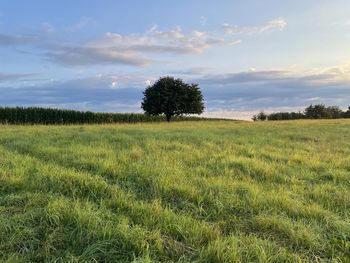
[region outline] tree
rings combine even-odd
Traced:
[[[343,113],[343,118],[350,118],[350,106],[349,106],[347,111]]]
[[[332,118],[332,115],[325,105],[321,104],[313,105],[311,104],[310,106],[305,109],[305,114],[306,118],[313,119],[327,119]]]
[[[326,106],[322,104],[318,104],[316,105],[311,105],[305,109],[305,114],[306,118],[315,119],[335,119],[340,118],[343,116],[344,112],[337,106],[332,106],[326,107]]]
[[[268,116],[269,115],[265,114],[263,111],[253,116],[252,120],[255,121],[264,121],[268,120]]]
[[[343,112],[339,107],[340,106],[330,106],[328,107],[327,108],[327,109],[329,112],[331,116],[331,118],[335,119],[342,118]]]
[[[159,115],[164,114],[168,122],[169,122],[172,116],[179,116],[185,114],[199,114],[203,113],[204,109],[203,97],[198,84],[186,84],[180,79],[176,79],[172,77],[162,77],[152,85],[148,86],[144,92],[144,98],[141,106],[145,113],[151,115]]]

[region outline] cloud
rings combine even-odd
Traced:
[[[149,59],[145,58],[141,55],[132,53],[125,51],[119,50],[116,48],[87,47],[83,46],[56,46],[45,52],[44,56],[50,61],[54,63],[62,65],[75,66],[85,66],[103,64],[119,64],[131,66],[146,66],[152,64],[156,62],[156,60]]]
[[[4,81],[21,80],[26,80],[37,74],[27,73],[1,73],[0,71],[0,82]]]
[[[192,67],[194,68],[190,68],[181,70],[174,70],[170,73],[172,74],[181,75],[202,75],[206,73],[212,69],[211,67]]]
[[[78,31],[84,28],[94,26],[96,25],[96,21],[93,18],[89,17],[82,17],[78,22],[73,25],[66,27],[65,30],[66,32],[73,33]]]
[[[208,75],[203,78],[202,81],[208,84],[219,84],[220,86],[229,85],[235,83],[260,83],[283,82],[287,81],[292,82],[302,81],[305,85],[316,85],[320,86],[335,85],[346,85],[350,84],[350,63],[346,63],[338,66],[323,68],[317,68],[300,71],[295,71],[288,69],[281,69],[258,71],[254,68],[250,68],[251,71],[216,75]]]
[[[125,51],[134,52],[159,53],[188,54],[202,53],[206,49],[216,45],[226,44],[225,39],[221,38],[215,37],[206,32],[197,31],[193,31],[187,34],[182,31],[181,27],[177,27],[173,30],[165,31],[159,31],[155,25],[152,28],[143,34],[136,34],[122,35],[109,32],[105,34],[103,38],[86,44],[90,46],[102,48],[114,48]]]
[[[239,34],[245,34],[249,35],[262,33],[265,32],[269,32],[274,30],[278,30],[283,31],[286,26],[287,26],[287,22],[283,18],[280,18],[273,20],[266,23],[262,25],[254,26],[242,26],[234,25],[226,24],[228,23],[223,24],[223,28],[226,34],[230,35]]]
[[[148,66],[148,65],[162,62],[154,57],[162,53],[179,55],[198,54],[209,48],[214,46],[239,44],[239,41],[228,41],[223,38],[219,38],[211,35],[206,32],[196,31],[185,34],[179,26],[173,30],[165,31],[159,31],[155,25],[151,29],[142,34],[132,34],[124,35],[108,32],[102,38],[82,43],[78,45],[59,45],[51,46],[49,50],[44,53],[45,57],[50,61],[58,64],[72,66],[84,66],[102,64],[121,64],[131,66]]]
[[[205,99],[206,111],[205,116],[218,117],[240,118],[247,119],[257,112],[263,110],[267,112],[278,111],[297,111],[302,110],[311,103],[323,103],[329,105],[338,105],[344,108],[348,107],[350,99],[350,68],[345,64],[339,66],[319,69],[299,70],[292,69],[259,70],[215,75],[207,74],[206,68],[184,70],[182,73],[192,72],[201,74],[184,74],[184,81],[199,83]],[[17,105],[30,106],[30,105],[77,109],[82,110],[105,111],[140,112],[140,105],[143,89],[157,79],[151,75],[145,75],[139,72],[120,74],[98,74],[94,76],[64,81],[48,81],[29,86],[25,85],[14,87],[10,87],[2,85],[1,90],[0,105],[16,106]],[[1,74],[0,79],[22,78],[22,74]]]
[[[305,75],[306,75],[304,78],[314,82],[317,83],[321,83],[325,82],[329,84],[332,83],[334,84],[341,83],[344,85],[346,85],[350,83],[350,62],[349,62],[333,67],[320,68],[316,68],[306,71]]]
[[[350,100],[350,71],[346,64],[334,67],[321,69],[313,69],[301,71],[281,70],[252,71],[217,75],[208,75],[194,81],[201,85],[206,101],[207,111],[212,112],[220,112],[224,111],[233,112],[243,112],[263,110],[270,111],[277,111],[286,108],[297,110],[302,110],[311,103],[323,103],[329,105],[338,105],[345,108]]]
[[[22,45],[32,43],[36,40],[36,38],[32,36],[15,35],[5,34],[0,34],[0,46],[9,46]]]
[[[0,46],[5,46],[14,47],[26,45],[27,50],[21,52],[43,56],[47,61],[64,66],[90,66],[102,64],[114,64],[130,66],[143,67],[153,64],[167,62],[159,59],[160,55],[169,60],[169,56],[178,55],[187,55],[200,54],[205,50],[217,46],[228,46],[240,44],[240,40],[227,39],[223,37],[219,37],[210,33],[196,30],[189,32],[185,32],[179,27],[165,31],[159,30],[156,25],[152,27],[144,33],[132,33],[123,35],[117,33],[107,32],[103,36],[94,39],[77,41],[71,37],[64,39],[60,38],[55,34],[56,30],[51,24],[46,22],[41,24],[41,28],[34,36],[23,35],[0,34]],[[82,19],[77,25],[65,30],[73,32],[92,23],[90,19]]]
[[[41,24],[41,29],[44,33],[48,34],[51,34],[55,32],[55,28],[49,23],[45,22]]]
[[[200,23],[203,27],[207,25],[207,18],[205,16],[201,16],[200,19]]]
[[[0,98],[0,105],[5,106],[34,106],[46,106],[62,108],[69,108],[82,110],[109,111],[117,110],[122,112],[129,111],[140,111],[140,101],[142,97],[142,91],[145,86],[146,76],[143,77],[130,75],[99,75],[85,78],[74,79],[66,81],[49,81],[37,85],[14,87],[4,86],[0,87],[2,95]]]
[[[242,83],[259,83],[283,80],[290,78],[290,72],[285,70],[280,70],[258,71],[254,71],[244,72],[213,75],[208,75],[204,77],[201,81],[205,83],[210,85],[217,84],[221,86],[228,85],[235,83],[235,84]]]

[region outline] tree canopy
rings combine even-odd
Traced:
[[[180,79],[176,79],[172,77],[162,77],[152,85],[148,86],[144,92],[144,97],[142,103],[142,108],[146,114],[153,115],[165,115],[168,121],[170,121],[171,117],[186,114],[201,114],[204,110],[203,96],[199,87],[198,84],[189,84],[185,83]]]

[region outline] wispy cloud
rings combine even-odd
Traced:
[[[41,25],[41,29],[44,33],[49,34],[51,34],[55,32],[55,28],[49,23],[47,22],[43,22]]]
[[[153,63],[158,61],[146,58],[139,54],[136,54],[120,50],[117,48],[109,47],[109,48],[78,46],[64,46],[59,45],[52,47],[44,54],[47,59],[52,62],[58,64],[67,66],[85,66],[103,64],[118,64],[132,66],[146,66]]]
[[[0,71],[0,82],[4,81],[21,80],[26,80],[31,78],[37,74],[29,73],[1,73]]]
[[[78,22],[72,25],[65,28],[65,31],[71,33],[77,32],[78,31],[84,28],[94,26],[96,25],[96,20],[90,17],[82,17]]]
[[[200,18],[200,22],[203,27],[207,25],[207,18],[205,16],[201,16]]]
[[[185,69],[179,70],[174,70],[170,73],[172,74],[181,75],[200,75],[206,74],[213,68],[209,67],[194,67],[192,68]]]
[[[277,18],[279,19],[272,20],[266,23],[261,25],[251,26],[244,26],[234,25],[226,24],[228,23],[223,24],[223,28],[226,34],[232,35],[237,34],[245,34],[249,35],[253,34],[257,34],[270,31],[277,30],[283,31],[287,24],[286,20],[283,18]]]
[[[38,39],[34,36],[17,35],[7,34],[0,34],[0,46],[14,46],[27,44],[35,42]]]

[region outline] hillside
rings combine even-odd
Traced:
[[[325,260],[350,261],[350,120],[301,120],[286,122],[262,122],[254,123],[221,121],[67,126],[0,126],[0,261],[9,262],[190,262],[289,262]]]

